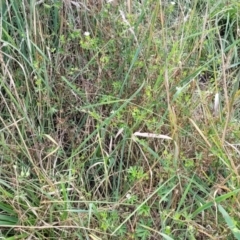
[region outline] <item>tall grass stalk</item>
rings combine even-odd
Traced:
[[[0,1],[0,151],[0,237],[7,239],[199,239],[238,239],[239,219],[239,125],[240,121],[239,104],[239,3],[235,0],[230,2],[222,1],[137,1],[100,1],[95,4],[91,1],[7,1]]]

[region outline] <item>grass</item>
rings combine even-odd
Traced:
[[[4,239],[144,239],[240,239],[239,166],[239,142],[240,136],[239,91],[239,1],[192,1],[180,0],[175,2],[163,1],[141,1],[133,0],[94,4],[89,1],[20,1],[6,0],[0,2],[1,7],[0,58],[1,65],[0,86],[0,145],[1,166],[0,193],[0,236]]]

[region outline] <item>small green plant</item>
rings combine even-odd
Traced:
[[[134,167],[130,167],[128,170],[128,175],[131,182],[132,182],[145,178],[147,176],[142,167],[132,166]]]
[[[151,220],[146,221],[142,220],[141,219],[139,225],[137,225],[136,232],[136,236],[141,239],[145,239],[143,240],[149,239],[149,238],[151,234],[148,228],[144,227],[145,226],[152,226],[152,224]]]
[[[151,207],[146,204],[142,205],[138,210],[138,214],[142,216],[150,216],[150,213]]]
[[[93,38],[91,37],[89,32],[85,32],[82,40],[80,40],[80,45],[83,49],[88,50],[97,50],[99,40],[97,38]]]

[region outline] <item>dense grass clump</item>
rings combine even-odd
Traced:
[[[240,239],[240,205],[239,201],[240,181],[239,169],[240,163],[240,111],[240,94],[239,85],[240,77],[239,4],[237,0],[227,1],[200,1],[196,0],[162,1],[149,0],[103,1],[28,1],[5,0],[0,2],[1,25],[0,40],[0,60],[1,64],[0,79],[0,155],[1,159],[0,198],[0,236],[5,239],[153,239]]]

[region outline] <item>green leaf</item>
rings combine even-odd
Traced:
[[[3,225],[13,225],[17,224],[18,220],[16,217],[6,215],[0,214],[0,226]]]
[[[223,217],[229,228],[230,229],[237,240],[240,240],[240,230],[236,227],[234,222],[225,209],[219,204],[218,207],[218,209],[221,213]]]
[[[240,189],[236,189],[238,190],[235,190],[231,192],[229,192],[218,197],[213,200],[215,201],[211,201],[206,203],[202,206],[197,209],[197,210],[192,213],[192,218],[196,217],[197,215],[205,210],[206,210],[211,207],[216,203],[220,203],[220,202],[224,201],[229,198],[236,195],[240,190]]]

